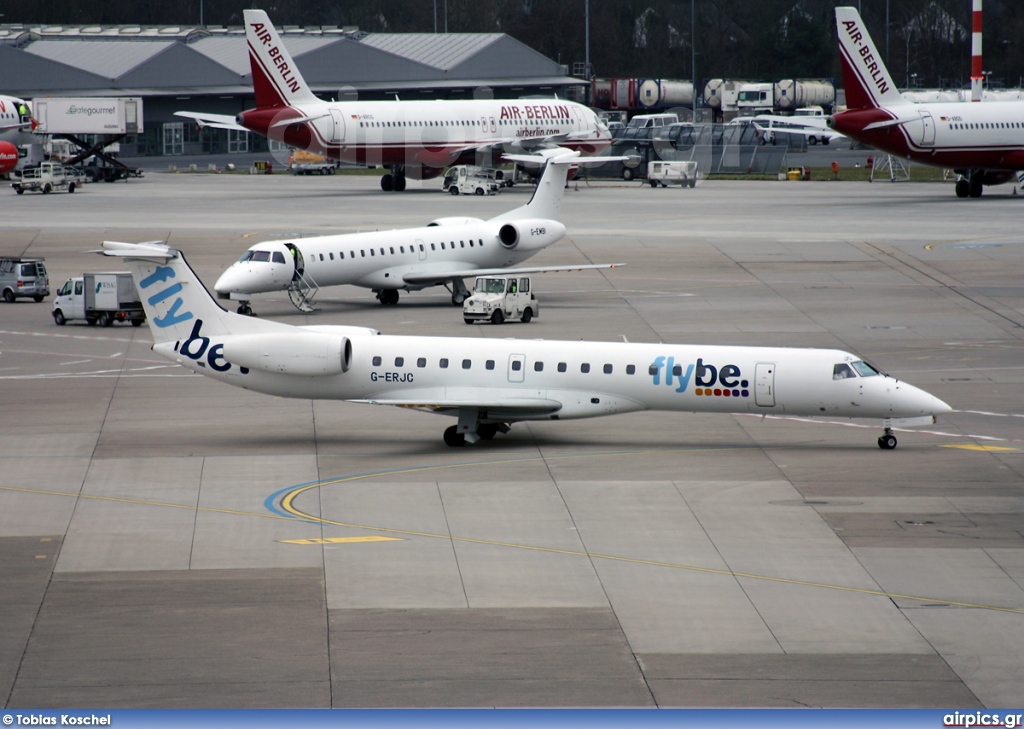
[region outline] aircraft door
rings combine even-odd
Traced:
[[[333,123],[332,128],[332,137],[331,141],[338,143],[344,141],[345,135],[345,127],[344,118],[340,110],[332,109],[330,111]]]
[[[509,382],[518,383],[524,382],[525,372],[525,355],[519,354],[513,354],[509,356],[508,371],[508,378]]]
[[[497,129],[496,122],[494,117],[489,117],[490,123],[490,131],[493,135],[497,133]]]
[[[301,279],[304,273],[304,260],[301,252],[293,243],[286,243],[285,245],[288,249],[293,259],[295,268],[294,269],[293,280]]]
[[[756,365],[755,378],[755,401],[758,406],[767,407],[774,407],[775,403],[774,390],[774,376],[776,367],[774,363],[759,363]]]
[[[934,144],[935,140],[935,131],[934,120],[930,113],[926,111],[921,111],[922,133],[921,143],[924,145],[930,146]]]
[[[586,127],[586,121],[583,116],[580,109],[572,105],[571,110],[573,118],[571,123],[576,131],[583,131]]]

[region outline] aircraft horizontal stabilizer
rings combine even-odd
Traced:
[[[867,125],[862,130],[866,131],[900,125],[918,121],[923,118],[919,115],[908,117],[901,117],[884,121],[875,122]]]
[[[409,284],[445,283],[455,279],[463,279],[481,276],[501,276],[580,271],[591,269],[605,269],[626,266],[624,263],[604,264],[568,265],[557,266],[512,268],[472,269],[439,273],[407,274],[403,276],[403,281]]]
[[[176,116],[191,119],[195,121],[201,129],[205,127],[239,131],[250,131],[235,121],[235,117],[229,115],[207,114],[203,114],[194,112],[181,111],[173,113]]]
[[[613,161],[623,161],[629,158],[625,156],[583,157],[577,152],[567,152],[563,154],[540,154],[530,155],[504,154],[502,159],[529,166],[542,166],[548,163],[576,165],[580,166],[591,165],[598,165]]]
[[[152,241],[135,244],[112,241],[104,241],[101,249],[92,250],[87,252],[102,254],[106,256],[136,259],[166,261],[177,257],[177,252],[167,246],[161,241]]]

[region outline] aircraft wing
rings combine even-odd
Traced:
[[[605,269],[625,266],[623,262],[612,264],[598,264],[550,266],[538,267],[475,269],[448,271],[440,271],[429,273],[411,273],[403,275],[403,281],[410,284],[417,284],[446,283],[454,279],[461,279],[492,275],[508,275],[565,272],[593,269]]]
[[[381,394],[375,397],[352,401],[362,403],[394,406],[441,414],[464,408],[476,408],[486,411],[488,417],[498,419],[511,419],[555,413],[562,408],[562,403],[551,399],[520,396],[519,391],[493,388],[446,387],[442,388],[427,388],[420,390],[404,390]]]
[[[228,115],[195,113],[197,112],[177,111],[174,115],[196,121],[200,128],[207,127],[219,129],[224,129],[240,131],[250,131],[235,122],[235,117]]]

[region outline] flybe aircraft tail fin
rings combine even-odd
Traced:
[[[244,18],[257,108],[284,107],[314,103],[319,103],[319,99],[310,90],[264,10],[244,10]]]
[[[570,152],[556,157],[542,157],[530,155],[504,155],[505,159],[536,164],[546,164],[533,195],[527,204],[494,218],[495,221],[504,221],[526,219],[541,219],[558,220],[560,216],[564,192],[568,177],[569,168],[576,163],[579,153]]]
[[[225,310],[219,306],[184,259],[181,252],[158,242],[136,244],[104,241],[102,249],[95,252],[122,258],[130,270],[145,311],[155,343],[185,341],[201,328],[204,334],[245,334],[279,330],[286,325],[239,315]]]
[[[836,19],[847,106],[848,110],[879,107],[891,107],[910,103],[901,96],[856,8],[850,7],[836,7]]]

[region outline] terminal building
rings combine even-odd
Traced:
[[[232,115],[255,106],[244,27],[43,26],[0,24],[0,68],[4,69],[1,92],[23,98],[109,96],[142,97],[145,132],[121,141],[121,156],[146,156],[266,151],[267,139],[249,133],[203,128],[174,114],[177,110]],[[284,26],[278,31],[310,87],[323,99],[436,99],[554,97],[581,100],[587,82],[569,76],[566,68],[505,34],[397,34],[360,32],[357,28]]]

